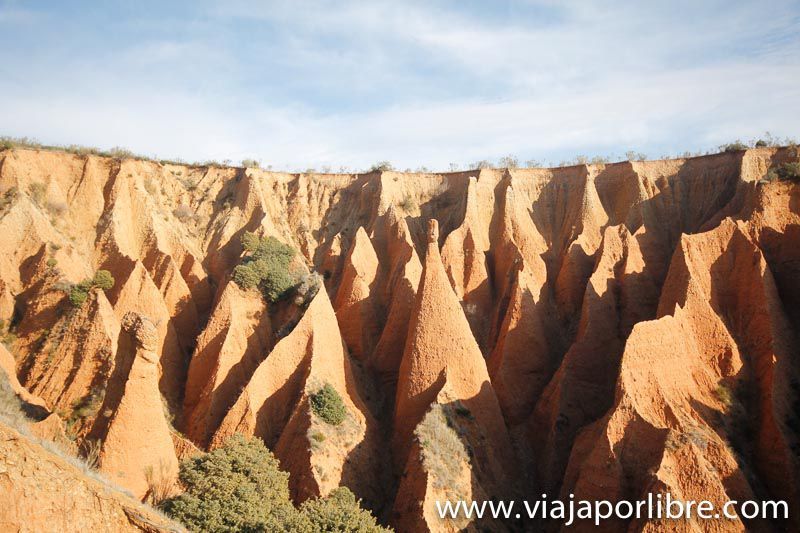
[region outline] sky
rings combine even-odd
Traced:
[[[387,159],[397,168],[446,169],[510,155],[551,165],[578,155],[622,157],[630,149],[652,158],[711,149],[736,139],[751,140],[769,131],[776,137],[800,137],[800,2],[787,0],[557,1],[553,0],[351,1],[104,1],[0,1],[0,135],[32,137],[49,144],[78,144],[107,148],[121,146],[146,155],[191,161],[256,159],[279,170],[362,168]]]

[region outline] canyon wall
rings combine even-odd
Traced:
[[[723,531],[799,528],[800,509],[800,186],[787,182],[758,183],[770,168],[798,158],[793,148],[763,148],[687,159],[584,165],[551,169],[489,169],[452,173],[286,174],[255,169],[197,167],[19,149],[0,152],[0,317],[13,333],[4,365],[45,412],[59,415],[78,446],[100,442],[99,467],[139,498],[148,495],[147,471],[174,479],[177,461],[195,447],[209,450],[236,432],[261,437],[290,474],[291,495],[299,502],[346,485],[383,521],[401,531],[559,527],[555,524],[443,521],[434,516],[432,502],[442,498],[519,499],[544,493],[554,497],[634,499],[659,491],[699,500],[785,499],[790,505],[792,522],[729,521],[715,524]],[[298,249],[305,270],[319,272],[325,285],[305,303],[291,298],[272,303],[233,282],[231,273],[243,256],[241,238],[245,231],[273,237]],[[309,399],[326,384],[342,397],[347,417],[339,426],[326,425],[312,410]],[[80,308],[69,303],[68,288],[101,269],[110,271],[116,282],[110,290],[93,290]],[[605,530],[661,530],[663,523],[606,522]]]

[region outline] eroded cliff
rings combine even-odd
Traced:
[[[794,148],[763,148],[698,158],[545,169],[489,169],[447,174],[374,173],[357,175],[287,174],[251,169],[196,167],[29,150],[0,151],[0,313],[11,354],[2,360],[17,376],[14,386],[60,416],[79,448],[91,440],[100,442],[100,466],[138,497],[148,492],[145,470],[156,467],[171,479],[186,446],[214,447],[236,432],[262,437],[290,473],[291,494],[298,502],[346,484],[386,522],[404,531],[510,527],[514,524],[446,522],[432,515],[431,501],[442,498],[518,498],[533,494],[632,499],[656,490],[698,499],[785,499],[799,516],[800,366],[800,186],[789,182],[759,183],[769,169],[798,157]],[[244,231],[273,237],[298,249],[305,269],[321,273],[325,287],[313,296],[271,303],[232,282],[232,270],[242,260]],[[327,425],[310,407],[309,398],[327,383],[340,394],[348,414],[340,426]],[[69,302],[68,285],[90,277],[99,269],[109,270],[117,282],[107,291],[96,290],[77,308]],[[724,530],[770,529],[775,523],[727,522]],[[658,524],[608,522],[608,530],[658,528]]]

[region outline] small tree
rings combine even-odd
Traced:
[[[748,149],[747,145],[739,140],[735,140],[737,141],[720,146],[720,150],[729,153],[742,151]]]
[[[510,154],[500,158],[499,162],[499,166],[502,168],[515,169],[519,167],[519,162],[517,157]]]
[[[76,307],[81,307],[86,300],[92,288],[92,280],[84,280],[79,283],[71,287],[69,294],[69,299],[72,305]]]
[[[381,171],[390,171],[394,169],[392,164],[388,161],[379,161],[370,167],[370,172]]]
[[[111,289],[115,285],[115,280],[112,275],[108,270],[98,270],[95,274],[93,281],[93,286],[97,287],[105,291]]]
[[[313,412],[323,420],[329,424],[336,426],[341,424],[344,420],[346,416],[346,407],[341,397],[334,387],[329,384],[325,384],[319,391],[311,395],[310,401]]]
[[[106,270],[98,270],[92,279],[86,279],[71,287],[69,293],[69,299],[72,305],[76,307],[82,306],[93,288],[98,288],[105,291],[110,289],[114,286],[115,281],[111,273]]]
[[[297,281],[290,271],[290,265],[296,253],[295,249],[271,236],[261,240],[253,233],[245,232],[242,237],[242,246],[249,254],[240,265],[236,266],[233,273],[233,280],[241,287],[245,289],[259,288],[266,299],[273,304],[285,296]]]

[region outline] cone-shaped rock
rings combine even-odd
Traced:
[[[100,470],[117,483],[126,488],[138,498],[144,498],[148,493],[150,480],[169,484],[177,477],[178,463],[158,387],[158,332],[149,319],[135,313],[127,313],[123,318],[121,336],[116,368],[112,376],[102,409],[102,416],[108,418],[97,420],[91,436],[102,440],[99,458]]]

